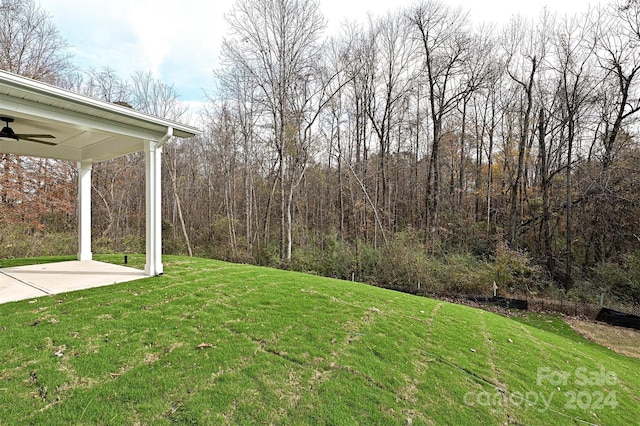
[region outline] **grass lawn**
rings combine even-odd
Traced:
[[[557,316],[529,315],[513,319],[480,310],[354,283],[290,272],[203,259],[166,256],[164,276],[0,306],[0,425],[33,424],[61,425],[74,424],[441,424],[614,425],[631,424],[640,419],[640,360],[616,353],[581,337]],[[130,265],[141,267],[145,257],[130,255]],[[123,256],[96,256],[97,260],[121,262]]]

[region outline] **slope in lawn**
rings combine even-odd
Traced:
[[[117,285],[0,306],[0,424],[131,424],[138,423],[221,424],[265,423],[322,424],[585,424],[627,424],[640,417],[640,360],[621,356],[580,337],[556,317],[537,317],[523,323],[487,312],[354,283],[276,270],[201,259],[166,257],[165,276]]]

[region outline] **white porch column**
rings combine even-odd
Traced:
[[[91,241],[91,185],[92,163],[87,161],[82,162],[78,162],[78,199],[79,208],[78,231],[78,249],[77,260],[92,260]]]
[[[163,271],[162,256],[161,213],[161,158],[162,148],[156,141],[145,141],[146,191],[146,258],[145,273],[150,276],[162,275]]]

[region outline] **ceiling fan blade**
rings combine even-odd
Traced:
[[[8,138],[12,139],[17,140],[17,137],[14,135],[16,134],[8,133],[3,131],[1,132],[0,133],[0,138]]]
[[[28,137],[20,137],[20,139],[18,140],[34,142],[38,143],[52,146],[56,146],[57,144],[52,142],[35,139]],[[20,135],[23,136],[27,136],[25,135]]]
[[[54,146],[58,144],[50,142],[39,140],[40,138],[49,139],[55,139],[55,136],[46,134],[18,134],[10,127],[10,123],[16,121],[12,118],[2,116],[0,120],[6,123],[6,126],[0,130],[0,138],[10,138],[16,140],[21,140],[34,142],[47,145]]]
[[[42,134],[15,134],[18,138],[23,139],[34,137],[37,138],[54,138],[56,137],[52,135]]]

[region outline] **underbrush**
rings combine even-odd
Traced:
[[[483,259],[468,253],[452,253],[433,255],[414,236],[407,233],[398,233],[386,247],[375,247],[366,243],[353,244],[333,238],[325,239],[322,244],[316,244],[308,248],[298,248],[294,253],[290,268],[294,270],[313,273],[324,276],[365,282],[382,287],[395,289],[411,293],[440,295],[463,294],[492,294],[494,282],[502,294],[517,295],[524,295],[532,291],[546,291],[551,285],[544,277],[542,270],[532,263],[526,253],[509,249],[501,244],[492,259]]]
[[[607,306],[626,308],[637,306],[640,301],[640,254],[627,256],[620,264],[602,264],[585,271],[578,272],[573,287],[567,292],[560,283],[554,282],[544,267],[535,263],[526,251],[510,249],[506,243],[499,241],[490,256],[479,256],[466,252],[442,252],[434,256],[413,234],[399,233],[389,241],[388,246],[376,247],[366,243],[353,244],[333,237],[295,249],[289,269],[328,277],[365,282],[377,286],[410,293],[443,297],[488,296],[493,295],[494,283],[500,296],[572,303],[586,303],[599,307],[601,301]],[[278,267],[277,250],[273,250],[264,265]]]
[[[640,252],[635,252],[627,255],[617,263],[602,263],[595,266],[588,271],[588,279],[581,287],[581,293],[592,295],[604,295],[604,297],[626,303],[640,303]]]
[[[28,227],[8,226],[2,226],[0,229],[0,259],[8,259],[41,256],[52,256],[67,255],[77,253],[77,247],[78,241],[76,232],[48,232],[33,228]]]

